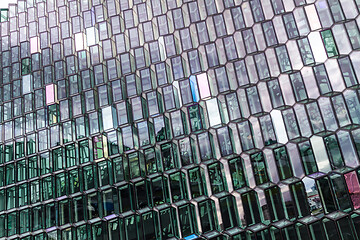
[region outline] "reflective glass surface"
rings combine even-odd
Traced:
[[[45,239],[71,240],[204,239],[222,240],[297,239],[360,239],[360,69],[359,0],[66,0],[19,0],[0,11],[0,239],[36,240]]]

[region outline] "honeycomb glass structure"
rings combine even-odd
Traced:
[[[139,240],[164,239],[261,240],[360,240],[360,234],[360,22],[360,0],[19,0],[0,11],[0,239],[33,240]]]

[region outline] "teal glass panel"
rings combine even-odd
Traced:
[[[290,60],[287,49],[285,45],[277,47],[276,46],[275,50],[277,57],[280,68],[280,70],[282,73],[291,71],[292,69],[291,63]]]
[[[170,193],[172,197],[172,201],[175,202],[185,199],[187,199],[187,188],[185,182],[185,177],[184,179],[185,174],[181,172],[176,172],[169,175],[169,184],[171,193]]]
[[[306,175],[309,175],[318,171],[318,168],[316,163],[314,154],[313,150],[309,141],[306,141],[298,144],[301,157]]]
[[[191,204],[184,204],[186,205],[179,206],[178,209],[179,219],[180,231],[182,235],[185,238],[193,234],[196,234],[198,230],[197,229],[197,224],[195,220],[195,210],[193,205]]]
[[[284,208],[283,207],[282,203],[283,201],[281,197],[281,193],[279,188],[277,187],[274,187],[267,189],[263,192],[265,192],[265,196],[268,206],[270,217],[271,221],[277,221],[285,218]]]
[[[222,164],[217,163],[213,163],[213,164],[208,165],[208,172],[210,180],[211,190],[213,195],[214,194],[219,193],[227,189],[227,186],[225,181],[224,180],[223,173]]]
[[[340,148],[338,142],[337,137],[334,135],[330,135],[324,138],[324,140],[325,145],[329,158],[329,159],[333,169],[340,168],[344,166],[344,163]]]
[[[259,185],[260,185],[269,181],[269,179],[266,165],[264,156],[262,152],[257,152],[259,153],[255,153],[250,156],[252,166],[256,184]]]
[[[217,218],[215,212],[213,211],[215,208],[215,204],[213,201],[209,200],[205,200],[200,202],[199,201],[198,208],[199,212],[199,216],[201,223],[201,229],[203,233],[206,233],[215,230],[219,229],[218,228]]]
[[[338,56],[338,51],[333,35],[331,30],[325,30],[321,32],[322,39],[328,56],[329,57],[331,58],[332,57]]]
[[[234,158],[236,159],[232,159],[228,162],[234,188],[235,189],[239,189],[244,187],[248,185],[247,182],[247,178],[244,171],[243,162],[241,158]]]
[[[292,177],[293,175],[292,167],[290,161],[287,151],[285,147],[275,148],[274,151],[275,159],[279,175],[280,179],[283,180]]]
[[[161,234],[162,238],[166,238],[177,237],[178,235],[178,221],[176,217],[176,213],[174,208],[170,207],[166,207],[166,208],[159,209],[159,218],[160,222]]]
[[[302,60],[304,65],[310,65],[315,63],[315,61],[310,44],[308,38],[303,38],[298,40],[297,41],[297,42],[300,52]]]
[[[262,221],[261,215],[261,211],[259,208],[258,198],[256,193],[253,191],[252,191],[242,194],[241,198],[244,210],[246,225],[249,226],[259,223]]]
[[[206,186],[202,176],[201,171],[197,166],[196,168],[190,169],[188,171],[188,175],[190,187],[191,197],[194,198],[202,196],[207,194],[206,190]]]
[[[290,190],[292,194],[295,204],[298,216],[301,217],[309,215],[311,211],[315,209],[313,206],[313,205],[304,204],[304,202],[307,202],[307,196],[306,189],[303,183],[302,182],[298,182],[291,185],[290,186]]]

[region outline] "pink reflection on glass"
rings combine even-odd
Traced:
[[[344,175],[349,192],[354,208],[355,209],[356,209],[360,208],[360,186],[358,178],[356,173],[353,171],[354,172],[350,172]]]
[[[49,105],[53,103],[55,103],[56,99],[55,98],[55,86],[54,84],[50,84],[46,86],[46,104]]]
[[[206,73],[204,73],[197,76],[199,89],[200,93],[201,99],[205,99],[206,98],[211,97],[210,88],[209,90],[209,85]]]
[[[31,54],[39,52],[39,38],[37,37],[32,37],[34,38],[30,38],[30,50]]]

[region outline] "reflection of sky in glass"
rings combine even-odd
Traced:
[[[331,85],[334,91],[342,91],[345,89],[345,85],[342,79],[341,71],[340,70],[336,59],[328,59],[325,65],[328,75]]]
[[[79,33],[75,34],[75,47],[76,51],[79,51],[84,50],[84,35],[82,33]]]
[[[31,54],[35,53],[40,52],[39,44],[40,40],[39,42],[39,37],[32,37],[34,38],[30,38],[30,50]]]
[[[275,130],[276,135],[279,143],[283,143],[284,144],[288,142],[288,138],[287,136],[285,127],[282,115],[280,110],[274,110],[269,114],[271,115]]]
[[[320,9],[326,9],[327,7],[327,5],[325,1],[324,0],[320,0],[320,1],[316,3],[316,6]]]
[[[302,163],[301,162],[296,159],[298,159],[300,158],[299,153],[295,144],[289,143],[288,146],[287,150],[289,151],[290,158],[289,158],[291,162],[292,168],[295,176],[298,177],[302,177],[304,176],[304,172]],[[296,156],[298,157],[295,157]]]
[[[147,126],[147,122],[145,121],[141,122],[137,124],[138,131],[139,141],[141,145],[142,146],[148,144],[149,144],[149,135]]]
[[[359,164],[359,162],[355,152],[356,152],[352,143],[351,138],[349,133],[344,131],[339,131],[337,134],[339,141],[340,146],[343,151],[344,160],[346,164],[346,166],[353,167],[357,167]]]
[[[50,84],[46,86],[46,103],[47,105],[51,104],[55,102],[55,86],[54,84]]]
[[[200,100],[199,91],[197,83],[196,78],[195,76],[191,76],[190,79],[190,84],[192,96],[194,102],[198,102]]]
[[[204,99],[210,97],[211,95],[209,87],[208,79],[207,78],[207,74],[205,73],[203,73],[197,76],[197,77],[200,93],[201,99]]]
[[[350,53],[352,49],[348,38],[342,36],[346,35],[346,31],[343,25],[334,25],[332,30],[333,30],[332,32],[334,35],[335,40],[339,48],[339,53],[342,54],[348,54]]]
[[[206,103],[208,114],[209,119],[210,123],[210,126],[215,126],[219,124],[221,124],[221,119],[218,107],[217,99],[209,99],[211,100],[207,100]]]
[[[167,195],[166,182],[171,171],[187,172],[176,177],[181,187],[204,179],[204,188],[215,193],[229,184],[228,188],[214,198],[216,207],[212,209],[219,219],[219,224],[226,226],[227,216],[222,207],[229,211],[239,207],[240,224],[229,231],[259,231],[268,227],[267,222],[279,209],[274,201],[279,201],[287,211],[286,220],[272,224],[281,229],[291,221],[296,225],[296,215],[301,213],[301,223],[309,224],[305,205],[309,205],[314,216],[321,211],[321,199],[325,204],[332,197],[337,208],[341,208],[345,198],[350,198],[355,209],[360,209],[360,184],[357,170],[333,169],[342,181],[331,181],[323,188],[317,180],[327,175],[322,172],[333,172],[329,154],[335,149],[325,145],[323,131],[330,131],[339,143],[339,153],[348,167],[359,167],[357,148],[360,132],[349,124],[360,124],[357,89],[348,87],[352,95],[342,92],[346,87],[344,83],[356,85],[360,75],[360,60],[358,27],[359,19],[355,1],[347,0],[340,1],[339,9],[326,0],[309,0],[303,5],[288,1],[224,1],[219,8],[212,0],[205,7],[195,1],[184,1],[183,12],[173,4],[154,6],[143,1],[113,4],[109,1],[80,1],[44,0],[21,0],[18,14],[11,10],[11,24],[0,24],[8,27],[9,36],[3,36],[4,64],[0,98],[0,148],[10,147],[11,155],[22,154],[2,161],[0,169],[6,171],[4,191],[12,191],[14,182],[8,187],[8,171],[27,159],[27,154],[36,155],[38,150],[47,152],[39,155],[47,160],[59,144],[66,144],[66,151],[79,152],[79,163],[89,162],[91,153],[98,157],[107,155],[108,143],[111,157],[96,166],[101,173],[91,170],[93,179],[99,181],[101,186],[121,183],[121,195],[134,200],[146,210],[166,201],[163,195],[155,204],[148,200],[151,195],[139,197],[128,189],[142,177],[154,179],[154,192]],[[315,76],[312,61],[317,65],[323,63],[335,95],[324,95],[328,90],[319,91],[321,78]],[[249,226],[244,216],[251,203],[260,204],[260,224]],[[177,233],[183,239],[197,239],[200,234],[209,238],[217,237],[216,227],[203,233],[192,231]],[[78,18],[83,18],[83,23],[69,39],[59,39],[69,31],[68,20],[75,19],[75,29]],[[173,208],[165,218],[184,219],[189,212],[187,204],[182,213]],[[47,167],[35,156],[34,164],[40,166],[41,174],[30,174],[41,178],[49,176]],[[118,164],[117,176],[106,172],[104,164],[112,161]],[[247,175],[250,188],[240,186],[241,167]],[[184,197],[171,189],[169,199],[171,204]],[[243,166],[229,167],[233,157],[245,159]],[[206,170],[201,162],[193,160],[197,155],[201,161],[219,161]],[[271,203],[264,189],[278,185],[282,192],[269,191]],[[299,54],[300,42],[309,40],[309,45],[304,43],[303,61]],[[73,172],[75,166],[71,163],[56,165]],[[198,211],[202,211],[193,194],[189,199]],[[285,145],[288,154],[276,150],[278,142]],[[304,178],[304,164],[308,173],[318,171],[314,164],[322,171]],[[116,216],[107,208],[103,217],[110,219]],[[195,180],[188,174],[201,165]],[[0,0],[1,8],[17,0]],[[161,223],[157,232],[174,227]],[[197,225],[203,221],[194,217],[187,222]],[[111,198],[107,189],[104,202],[120,200]],[[286,24],[285,17],[294,14],[295,20]],[[336,20],[335,11],[339,14],[343,10],[345,18]],[[84,60],[76,69],[76,55]],[[77,170],[89,172],[87,163]],[[40,23],[49,16],[48,28]],[[269,23],[274,24],[266,31],[261,27]],[[277,55],[275,50],[279,44],[283,51]],[[19,229],[12,228],[8,232],[19,234]],[[341,58],[326,59],[328,55],[337,55]],[[340,191],[346,182],[348,193]],[[272,81],[266,78],[279,79],[279,86]],[[200,19],[213,19],[210,25]],[[215,25],[216,32],[206,32]],[[298,76],[289,79],[294,70]],[[167,11],[173,15],[168,17],[162,13]],[[338,61],[345,61],[340,70]],[[291,167],[294,174],[285,173]],[[280,181],[279,175],[285,176],[286,180]],[[82,180],[75,187],[81,189]],[[142,191],[142,186],[137,185],[136,190]],[[179,182],[183,174],[185,183]],[[21,181],[34,181],[25,177]],[[350,61],[342,57],[348,54]],[[320,230],[326,234],[326,226]],[[292,108],[296,113],[286,112]],[[46,68],[41,68],[41,59]],[[38,192],[35,201],[40,201]],[[284,125],[285,117],[290,120]],[[193,11],[200,11],[200,17]]]
[[[113,128],[113,124],[112,107],[110,106],[107,107],[102,109],[102,114],[103,124],[104,130],[110,129]]]
[[[31,92],[32,90],[32,76],[30,75],[26,75],[22,77],[22,86],[23,94],[26,94]]]
[[[309,23],[311,30],[316,30],[321,28],[321,23],[320,23],[316,9],[314,5],[309,5],[305,7],[304,7],[306,14],[308,18]]]
[[[318,136],[312,136],[310,139],[310,140],[313,150],[319,171],[327,173],[327,172],[331,171],[331,168],[329,160],[327,154],[325,146],[322,138]]]
[[[186,237],[183,239],[188,240],[197,239],[199,237],[197,235],[193,234],[191,235]]]
[[[313,74],[312,68],[308,67],[305,67],[301,69],[301,73],[303,77],[304,83],[305,84],[307,93],[310,98],[316,98],[320,95],[317,85],[316,80]]]
[[[95,28],[96,27],[90,27],[86,29],[86,35],[87,45],[89,46],[97,44],[97,32]]]
[[[315,190],[316,190],[315,180],[307,177],[304,177],[306,178],[302,178],[304,179],[302,180],[305,186],[305,188],[307,193],[312,192]]]
[[[13,126],[12,128],[13,124],[12,123],[14,122],[10,121],[5,123],[4,124],[5,131],[4,138],[6,140],[8,140],[12,138],[12,132]]]
[[[315,180],[311,178],[306,177],[301,181],[303,181],[307,195],[307,198],[311,213],[314,215],[318,214],[322,212],[322,207],[319,196],[317,188],[315,182]]]
[[[316,62],[325,62],[327,58],[327,57],[323,43],[319,32],[311,32],[308,36],[312,51],[313,51],[314,58]]]

